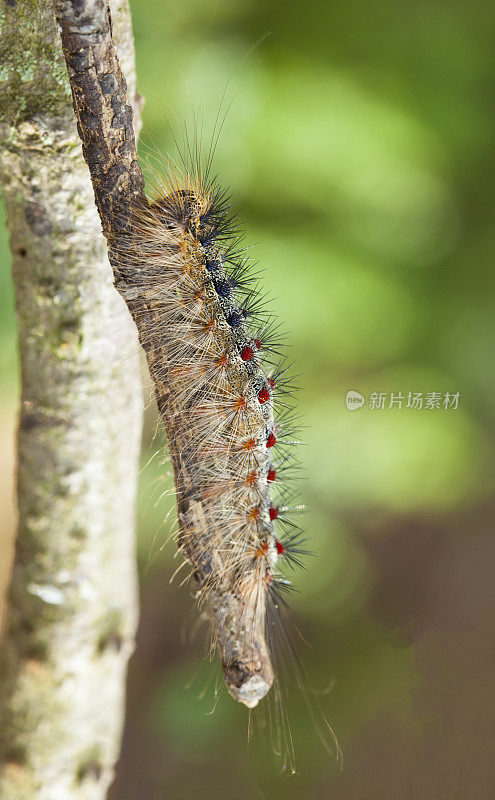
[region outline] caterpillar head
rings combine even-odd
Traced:
[[[170,193],[160,200],[158,204],[170,221],[181,226],[185,232],[190,233],[193,237],[205,242],[214,237],[216,232],[214,222],[210,215],[212,203],[208,195],[192,189],[182,189]]]

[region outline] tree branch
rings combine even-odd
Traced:
[[[18,438],[18,529],[6,632],[2,644],[2,668],[0,688],[0,798],[10,800],[104,800],[120,745],[124,706],[125,673],[137,622],[137,591],[134,532],[136,486],[141,426],[141,389],[129,376],[139,371],[137,336],[125,307],[114,288],[92,190],[77,133],[58,31],[50,2],[23,0],[1,5],[2,83],[0,90],[0,138],[3,152],[1,181],[8,216],[17,312],[22,391]],[[123,36],[131,29],[126,0],[115,0],[113,7]],[[121,47],[129,78],[133,82],[132,38]]]
[[[144,179],[138,164],[131,108],[126,99],[127,86],[119,64],[112,37],[112,22],[106,0],[86,0],[77,3],[72,0],[55,0],[55,12],[60,26],[63,51],[66,61],[77,121],[78,132],[81,139],[84,156],[89,168],[96,202],[105,235],[110,240],[127,228],[129,210],[136,199],[143,199]]]

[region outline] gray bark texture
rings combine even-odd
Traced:
[[[18,321],[21,368],[21,405],[18,434],[18,530],[6,625],[2,642],[0,686],[0,800],[102,800],[106,795],[120,747],[124,707],[126,666],[132,650],[137,619],[137,592],[134,527],[142,403],[137,335],[124,302],[115,290],[89,176],[77,132],[66,69],[51,3],[44,0],[1,0],[0,101],[1,186],[7,210]],[[113,30],[132,99],[135,95],[134,54],[127,0],[112,1]]]

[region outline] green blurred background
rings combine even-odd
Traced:
[[[135,0],[132,5],[140,93],[145,96],[143,154],[151,147],[171,149],[169,124],[198,115],[208,138],[232,69],[229,98],[235,94],[217,147],[215,168],[238,202],[277,312],[290,331],[291,353],[303,375],[298,399],[308,445],[300,452],[306,472],[300,491],[310,510],[305,519],[315,555],[297,581],[300,592],[293,599],[294,618],[311,646],[300,646],[314,689],[325,690],[318,698],[344,749],[344,770],[321,748],[305,703],[294,687],[287,706],[294,734],[298,775],[280,778],[268,741],[258,734],[247,749],[247,713],[223,692],[212,715],[216,664],[197,667],[206,633],[192,636],[196,614],[187,588],[168,582],[175,565],[172,546],[161,549],[171,522],[161,523],[172,501],[159,498],[169,479],[156,460],[143,469],[140,494],[139,560],[142,583],[142,616],[137,651],[131,663],[126,733],[112,800],[207,798],[342,798],[346,800],[487,800],[495,795],[495,744],[493,567],[495,385],[493,343],[494,79],[495,9],[481,0],[441,2],[311,0],[305,4],[231,0]],[[17,386],[14,321],[6,235],[1,233],[1,453],[4,474],[10,481],[13,419]],[[460,392],[459,409],[369,409],[370,392]],[[143,466],[155,450],[153,410],[147,414]],[[352,412],[344,404],[349,389],[365,395],[365,406]],[[12,509],[3,502],[3,529],[12,529]],[[267,31],[271,35],[249,54],[250,47]]]

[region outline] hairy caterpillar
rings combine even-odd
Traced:
[[[280,488],[281,480],[297,463],[290,453],[294,432],[289,370],[280,347],[280,336],[275,318],[264,310],[263,296],[252,272],[229,196],[209,177],[210,161],[203,172],[196,158],[194,169],[187,168],[184,159],[182,169],[169,163],[153,200],[135,207],[130,234],[119,248],[125,280],[119,289],[133,305],[153,381],[159,410],[165,425],[176,486],[179,529],[176,541],[194,576],[199,607],[210,619],[213,643],[219,653],[226,685],[233,698],[253,709],[275,683],[277,711],[282,718],[283,751],[292,752],[292,740],[267,640],[280,637],[287,646],[287,634],[278,609],[285,604],[281,594],[292,587],[283,567],[299,567],[306,552],[301,529],[290,516],[302,506],[290,507],[290,494]],[[300,683],[302,666],[296,666]]]
[[[259,291],[254,287],[229,198],[198,170],[191,174],[169,169],[169,183],[161,197],[135,213],[132,239],[126,243],[125,263],[133,272],[133,291],[144,305],[145,320],[143,340],[157,392],[158,405],[174,447],[171,452],[178,495],[179,528],[178,545],[192,567],[201,607],[210,618],[228,689],[234,698],[252,708],[269,690],[274,677],[265,640],[266,607],[289,582],[279,571],[280,558],[297,560],[302,546],[299,531],[282,537],[275,532],[276,521],[289,510],[272,503],[271,489],[278,480],[276,451],[290,443],[291,419],[286,407],[275,424],[274,400],[286,398],[285,367],[270,364],[276,338],[273,321],[262,311]],[[268,356],[268,370],[260,356],[264,350]],[[253,330],[248,325],[248,319],[258,324]]]

